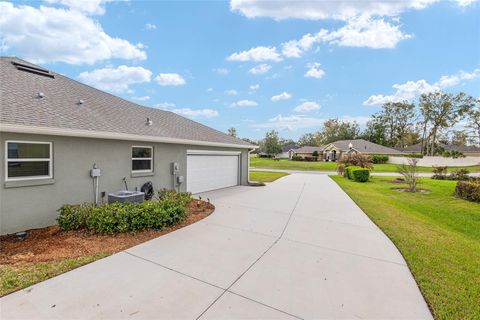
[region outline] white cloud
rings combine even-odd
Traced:
[[[293,96],[285,91],[277,95],[275,95],[271,97],[271,101],[275,101],[274,102],[283,100],[287,100],[291,98]]]
[[[88,72],[83,72],[79,74],[78,78],[82,81],[99,89],[111,92],[121,93],[129,91],[129,85],[137,83],[141,83],[150,82],[152,73],[151,71],[142,67],[131,67],[123,65],[116,68],[108,68],[98,69]]]
[[[389,102],[400,102],[405,100],[409,101],[415,99],[422,94],[439,90],[440,89],[438,86],[429,84],[426,80],[420,80],[416,81],[408,81],[403,84],[396,84],[392,86],[397,91],[392,95],[372,95],[362,104],[367,105],[382,105]]]
[[[257,75],[264,74],[270,70],[271,68],[271,66],[267,64],[260,64],[250,69],[248,72],[249,73],[253,75]]]
[[[176,73],[159,73],[155,78],[155,80],[159,85],[164,86],[178,86],[186,84],[186,82],[184,78],[180,75]]]
[[[309,117],[298,115],[283,116],[280,114],[270,119],[266,122],[252,125],[253,127],[258,128],[266,128],[284,130],[294,131],[298,129],[317,127],[321,126],[324,123],[325,119],[319,118]]]
[[[76,0],[46,0],[47,3],[52,4],[60,4],[70,8],[72,10],[88,14],[95,15],[103,15],[105,12],[105,4],[113,0],[80,0],[82,1]]]
[[[163,102],[159,103],[153,106],[156,108],[162,109],[166,109],[165,110],[176,106],[175,105],[174,103],[166,102]]]
[[[327,119],[324,118],[310,117],[302,115],[294,115],[284,116],[280,114],[262,123],[252,124],[252,127],[259,129],[273,129],[282,130],[295,131],[299,129],[312,128],[317,128],[323,125],[323,124]],[[360,126],[364,126],[370,119],[370,117],[360,116],[356,117],[348,116],[343,116],[338,118],[342,121],[347,121],[351,122],[356,121]]]
[[[176,109],[172,109],[171,111],[180,115],[192,118],[211,118],[216,117],[219,115],[218,111],[211,109],[206,108],[204,109],[199,109],[183,108],[180,108]]]
[[[213,92],[214,89],[210,87],[209,88],[208,87],[206,91],[209,92]]]
[[[250,90],[257,90],[261,87],[260,86],[259,84],[254,84],[256,85],[250,85]]]
[[[465,81],[472,80],[480,77],[480,67],[470,72],[460,71],[455,74],[442,76],[438,81],[433,84],[428,83],[426,80],[408,81],[402,84],[395,84],[391,87],[396,91],[391,95],[385,95],[379,94],[370,96],[367,100],[363,102],[363,105],[382,105],[389,102],[411,101],[418,98],[422,94],[436,91],[447,88],[456,86]]]
[[[302,103],[294,108],[293,111],[301,113],[308,112],[320,109],[320,105],[318,103],[311,101],[306,101]]]
[[[413,35],[403,33],[400,29],[400,25],[394,25],[383,19],[374,19],[363,16],[361,17],[348,20],[347,24],[341,28],[337,30],[324,35],[322,39],[323,41],[341,46],[352,47],[365,47],[377,49],[384,48],[394,48],[402,40],[410,39]]]
[[[258,103],[257,102],[252,100],[244,99],[245,100],[240,100],[230,105],[233,107],[253,107],[258,105]]]
[[[239,53],[234,53],[227,58],[227,60],[232,61],[253,61],[257,62],[264,61],[281,61],[281,55],[277,51],[276,47],[270,47],[260,46],[258,47],[252,48],[246,51],[238,52]]]
[[[302,56],[306,52],[310,50],[314,44],[320,42],[328,32],[327,30],[323,29],[318,32],[318,33],[313,35],[309,33],[303,36],[298,40],[291,40],[282,44],[282,53],[285,57],[289,58],[293,57],[298,58]]]
[[[457,4],[462,7],[465,7],[470,5],[474,3],[475,2],[477,2],[477,0],[457,0]]]
[[[220,75],[228,75],[230,71],[228,70],[230,69],[222,68],[216,68],[218,69],[214,69],[214,73],[215,72]]]
[[[457,85],[461,83],[462,81],[467,80],[472,80],[476,78],[480,77],[480,68],[478,68],[470,72],[466,72],[462,70],[453,75],[446,75],[441,77],[440,79],[437,83],[437,85],[443,88],[452,87]]]
[[[2,41],[1,47],[4,52],[11,50],[15,51],[15,54],[36,63],[64,62],[71,64],[89,64],[110,59],[135,59],[144,60],[147,56],[140,44],[135,45],[124,39],[113,37],[104,32],[99,22],[92,19],[80,11],[42,6],[36,8],[26,5],[16,6],[8,2],[0,2],[0,34]]]
[[[152,97],[148,96],[136,96],[132,97],[133,100],[142,101],[146,101],[150,99]]]
[[[154,24],[150,23],[146,23],[145,25],[145,29],[148,30],[153,30],[157,29],[157,26]]]
[[[249,18],[262,17],[269,17],[278,20],[289,19],[293,18],[296,19],[319,20],[329,19],[346,20],[350,18],[362,15],[371,16],[396,16],[402,12],[411,9],[422,9],[439,0],[413,0],[391,1],[353,1],[349,0],[343,1],[339,0],[335,1],[274,1],[252,0],[231,0],[230,5],[232,11],[237,12]],[[468,0],[458,0],[461,1],[470,1]]]
[[[307,64],[308,69],[309,68],[305,74],[304,73],[304,77],[311,78],[321,79],[325,74],[324,70],[321,69],[321,64],[316,62],[312,63]]]
[[[236,90],[232,89],[228,90],[227,91],[226,89],[225,94],[233,96],[237,95],[238,93]]]

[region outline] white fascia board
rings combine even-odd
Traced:
[[[234,148],[247,149],[255,149],[259,146],[250,146],[238,144],[204,141],[183,139],[171,138],[167,137],[149,136],[132,134],[109,132],[85,130],[60,128],[27,126],[10,124],[0,124],[0,132],[24,133],[29,134],[35,134],[61,136],[65,136],[87,138],[107,139],[120,140],[135,141],[154,142],[174,144],[209,146]]]
[[[242,153],[239,151],[231,151],[213,150],[187,150],[187,155],[239,155]]]

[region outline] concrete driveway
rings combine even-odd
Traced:
[[[100,318],[203,319],[432,319],[429,311],[403,258],[390,241],[327,175],[292,174],[264,187],[234,187],[204,194],[216,205],[216,212],[200,222],[2,298],[0,302],[2,319],[26,318],[33,319],[96,319]]]

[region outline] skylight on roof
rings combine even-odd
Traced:
[[[13,62],[11,63],[19,70],[28,72],[39,75],[47,77],[54,78],[54,75],[49,72],[48,70],[20,63],[11,61]]]

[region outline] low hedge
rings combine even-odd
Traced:
[[[344,177],[349,178],[347,179],[353,180],[357,182],[365,182],[369,180],[370,171],[369,169],[356,166],[349,166],[344,169]]]
[[[85,229],[95,233],[106,234],[111,234],[125,232],[135,232],[145,229],[161,229],[175,224],[185,219],[188,214],[188,206],[191,201],[191,193],[178,193],[174,191],[164,191],[159,192],[159,199],[142,203],[118,203],[104,204],[97,206],[91,204],[71,205],[67,204],[62,206],[59,210],[58,224],[62,230],[72,230]]]
[[[476,202],[480,202],[480,181],[458,181],[455,190],[456,195],[461,198],[467,200]]]
[[[374,164],[384,164],[388,162],[389,158],[387,155],[372,155],[372,160]]]
[[[369,180],[369,176],[370,172],[368,169],[364,168],[353,168],[355,169],[351,169],[350,173],[352,177],[353,180],[357,182],[366,182]]]

